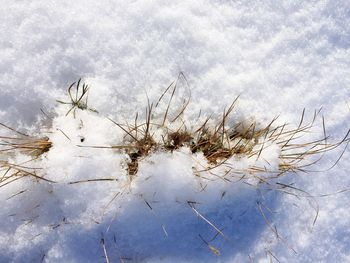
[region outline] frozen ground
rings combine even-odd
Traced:
[[[323,108],[328,132],[334,140],[341,138],[350,126],[350,5],[348,1],[144,1],[2,1],[0,11],[0,121],[17,128],[39,132],[37,123],[41,122],[42,132],[49,136],[55,145],[38,165],[45,168],[48,178],[61,182],[55,185],[24,180],[1,188],[0,262],[105,262],[103,247],[105,247],[111,262],[211,262],[266,262],[278,260],[282,262],[350,262],[350,239],[349,192],[320,197],[299,199],[289,195],[252,187],[242,183],[230,184],[215,183],[205,191],[198,193],[192,172],[193,160],[184,149],[173,154],[154,154],[140,166],[139,175],[131,186],[125,187],[124,156],[109,150],[78,148],[74,146],[83,136],[90,145],[119,144],[122,132],[103,116],[109,116],[116,120],[133,120],[136,111],[143,112],[146,104],[146,91],[151,101],[155,101],[180,71],[186,73],[193,99],[187,120],[192,121],[200,108],[207,114],[219,114],[237,95],[241,95],[235,114],[239,118],[252,118],[265,122],[280,114],[280,121],[297,125],[304,107],[310,118],[314,109]],[[331,171],[287,176],[283,180],[316,196],[334,193],[349,187],[350,153],[347,149],[341,162]],[[65,99],[67,86],[81,76],[92,86],[89,102],[100,113],[80,112],[77,119],[63,116],[67,109],[56,103],[56,99]],[[216,232],[186,203],[191,197],[203,203],[195,207],[228,236],[218,236],[211,244],[221,251],[219,257],[200,239],[211,240]],[[116,177],[118,182],[66,185],[76,179]],[[338,158],[339,150],[328,154],[314,169],[325,170]],[[260,210],[264,208],[265,214],[285,241],[278,240],[264,219]],[[55,117],[50,134],[44,126],[47,122],[40,109]],[[319,208],[318,220],[313,226],[316,204]],[[56,128],[63,130],[73,141],[68,141]],[[122,194],[113,200],[117,193],[131,191],[132,195]],[[84,120],[84,128],[79,124],[78,118]],[[322,121],[316,123],[322,131]],[[226,198],[220,198],[224,190]],[[12,195],[27,190],[18,196]],[[16,156],[19,162],[23,156]]]

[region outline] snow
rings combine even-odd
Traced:
[[[234,123],[244,120],[254,121],[263,126],[279,115],[276,125],[287,122],[293,127],[297,126],[304,108],[309,121],[314,111],[321,108],[331,142],[340,140],[348,130],[350,117],[350,5],[348,1],[172,1],[88,1],[6,1],[0,8],[0,122],[31,134],[48,136],[54,145],[40,160],[27,164],[44,169],[46,178],[57,183],[23,178],[0,188],[1,209],[0,214],[0,262],[105,262],[104,247],[111,262],[268,262],[272,261],[289,262],[350,262],[350,218],[348,214],[349,192],[338,192],[350,188],[349,169],[349,149],[345,151],[341,161],[332,170],[327,170],[338,158],[342,149],[329,152],[313,169],[322,172],[289,174],[277,182],[290,184],[306,192],[303,198],[272,190],[252,176],[230,183],[218,179],[211,173],[204,174],[210,181],[194,174],[209,164],[201,153],[192,154],[186,147],[170,152],[158,151],[141,160],[138,173],[131,182],[126,171],[128,156],[115,149],[98,149],[77,146],[109,146],[122,144],[124,133],[106,117],[119,122],[133,122],[137,111],[144,118],[148,99],[155,103],[171,82],[177,79],[179,72],[184,72],[187,82],[181,82],[170,114],[176,115],[185,99],[191,94],[191,102],[184,117],[186,124],[196,125],[199,111],[203,119],[211,115],[221,117],[223,112],[239,94],[238,102],[230,121]],[[75,118],[72,113],[65,116],[70,107],[55,100],[68,100],[66,92],[69,85],[81,77],[91,86],[88,105],[99,112],[77,110]],[[243,170],[255,164],[274,168],[278,167],[279,148],[272,144],[262,152],[259,161],[243,158],[230,158],[230,165]],[[318,118],[311,133],[306,136],[307,141],[322,136],[322,118]],[[11,162],[20,163],[29,159],[23,155],[11,156]],[[166,107],[164,103],[157,110],[158,117]],[[157,138],[161,138],[163,130],[155,130]],[[89,179],[109,179],[90,183]],[[222,173],[225,167],[219,167],[215,172]],[[274,226],[280,237],[275,237]]]

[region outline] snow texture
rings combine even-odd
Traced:
[[[25,178],[0,188],[0,262],[106,262],[105,250],[110,262],[271,262],[350,262],[350,239],[349,192],[336,193],[349,188],[350,152],[346,149],[341,161],[332,170],[326,171],[339,157],[341,149],[328,153],[313,169],[324,172],[288,174],[279,182],[290,183],[313,196],[300,198],[269,189],[251,179],[230,183],[214,179],[203,189],[203,179],[194,175],[193,167],[207,165],[205,158],[200,154],[192,155],[186,147],[172,152],[157,152],[142,160],[137,176],[130,182],[126,169],[128,157],[116,150],[84,148],[75,145],[117,145],[123,143],[124,132],[105,117],[122,122],[133,122],[137,110],[143,118],[148,99],[155,103],[166,87],[183,71],[189,84],[182,83],[177,102],[191,94],[191,102],[186,115],[186,123],[194,123],[199,111],[205,116],[220,116],[236,96],[241,95],[232,118],[253,120],[264,125],[280,114],[279,122],[297,126],[304,107],[308,119],[312,118],[313,111],[321,108],[332,141],[342,139],[350,125],[350,3],[346,0],[312,1],[156,1],[89,1],[28,1],[1,1],[0,11],[0,121],[19,130],[48,136],[54,145],[41,159],[30,165],[43,167],[47,177],[57,184]],[[88,104],[99,112],[77,110],[75,119],[72,113],[65,117],[69,106],[58,103],[56,99],[67,100],[66,87],[81,77],[91,86]],[[262,153],[271,166],[278,165],[278,149],[272,146]],[[244,168],[249,166],[249,161],[244,159],[230,160],[235,167]],[[311,139],[322,135],[322,120],[318,120],[315,131],[309,135]],[[74,183],[83,180],[113,178],[109,181]],[[13,162],[25,161],[25,156],[11,157]],[[274,226],[282,238],[275,237]],[[319,211],[314,225],[317,206]]]

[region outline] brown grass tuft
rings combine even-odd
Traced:
[[[0,172],[2,172],[2,175],[0,179],[0,187],[2,187],[21,178],[28,176],[36,179],[37,180],[42,180],[50,182],[54,182],[44,178],[37,174],[37,171],[42,170],[39,168],[33,168],[26,165],[30,163],[39,158],[45,153],[49,151],[53,144],[50,142],[48,137],[37,138],[16,130],[4,124],[0,123],[0,127],[4,128],[10,135],[4,136],[0,136]],[[25,155],[29,157],[29,159],[19,164],[15,164],[8,161],[9,158],[14,157],[18,153]]]
[[[39,138],[27,135],[12,128],[4,124],[0,123],[0,126],[4,128],[12,134],[9,136],[0,136],[0,153],[10,156],[17,152],[36,158],[49,151],[53,144],[50,142],[48,137]]]
[[[224,110],[222,116],[214,125],[208,125],[216,121],[209,117],[203,123],[189,124],[182,120],[191,97],[184,101],[179,110],[172,115],[171,112],[178,87],[178,83],[180,79],[188,85],[185,76],[181,73],[176,81],[172,82],[161,95],[156,104],[155,109],[163,102],[169,92],[169,99],[163,113],[159,115],[153,114],[154,106],[148,101],[146,112],[146,120],[138,125],[138,113],[133,124],[127,123],[123,125],[112,121],[125,132],[125,147],[120,147],[129,155],[128,172],[131,177],[137,174],[140,159],[144,158],[154,151],[173,151],[183,147],[188,147],[192,153],[202,152],[211,167],[216,167],[224,163],[233,156],[244,156],[258,160],[264,150],[272,145],[278,145],[281,151],[280,156],[280,163],[277,171],[262,167],[252,166],[246,171],[236,171],[253,173],[268,172],[275,176],[280,176],[286,172],[302,172],[311,171],[306,168],[310,167],[320,161],[325,152],[332,150],[349,141],[349,132],[341,141],[334,143],[328,143],[329,137],[326,132],[323,119],[323,137],[319,139],[300,143],[301,139],[305,137],[313,127],[320,111],[315,111],[311,122],[305,123],[305,109],[302,113],[299,125],[291,129],[287,124],[275,125],[278,116],[264,127],[258,127],[255,122],[248,123],[244,121],[236,123],[229,122],[229,117],[232,113],[239,97],[234,99],[230,106]],[[161,131],[162,135],[162,140],[155,140],[154,133]],[[181,124],[177,130],[171,130],[171,126],[177,122]],[[197,127],[189,130],[188,126]],[[312,156],[319,156],[316,160]],[[175,118],[169,115],[177,116]]]

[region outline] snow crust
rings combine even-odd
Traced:
[[[185,73],[189,84],[181,83],[175,106],[191,93],[191,103],[184,118],[187,123],[195,123],[199,110],[205,116],[221,116],[223,111],[238,94],[240,98],[231,121],[251,119],[264,125],[280,114],[279,122],[297,126],[303,108],[307,108],[307,118],[312,118],[313,110],[321,108],[332,140],[340,139],[349,128],[350,112],[350,4],[346,1],[146,1],[133,1],[20,1],[4,2],[0,7],[0,121],[18,129],[48,136],[54,145],[40,160],[29,165],[39,166],[55,184],[24,178],[0,188],[0,262],[105,262],[104,247],[111,262],[269,262],[277,259],[281,262],[350,262],[350,217],[348,212],[349,192],[332,194],[349,187],[349,150],[345,151],[341,162],[330,171],[326,171],[338,158],[340,150],[328,153],[315,169],[323,172],[285,176],[279,183],[290,183],[313,196],[301,198],[271,190],[252,177],[227,183],[207,173],[208,180],[195,175],[193,167],[199,168],[208,164],[200,153],[192,155],[186,147],[172,152],[155,152],[140,162],[139,172],[130,183],[126,170],[128,156],[115,150],[76,146],[117,145],[123,143],[124,133],[105,117],[120,121],[133,121],[137,110],[143,118],[147,100],[156,101],[165,89],[177,76],[180,71]],[[77,110],[75,119],[72,114],[65,116],[69,106],[56,103],[56,99],[66,99],[67,86],[81,77],[91,86],[88,103],[100,113]],[[278,148],[272,145],[261,154],[272,168],[278,165]],[[251,160],[233,158],[230,165],[243,169],[249,167]],[[322,132],[322,120],[315,129],[309,138],[318,138]],[[27,157],[20,155],[11,158],[13,162],[24,162]],[[90,179],[110,179],[97,182],[78,182]],[[276,238],[275,226],[281,238]],[[50,118],[42,114],[40,109],[44,110]]]

